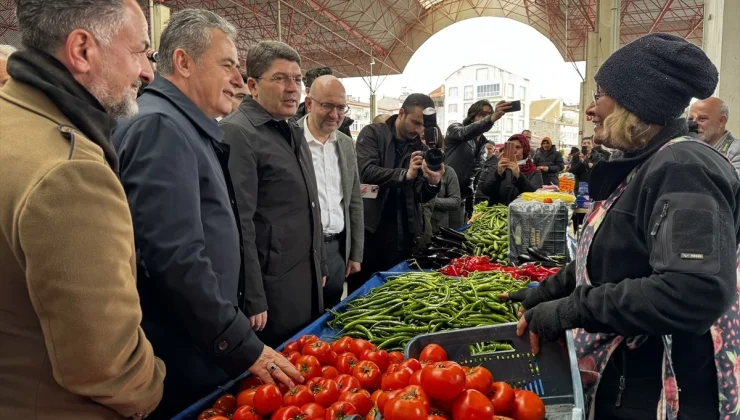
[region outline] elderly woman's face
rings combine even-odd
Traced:
[[[597,144],[604,144],[606,140],[603,125],[604,120],[614,111],[617,104],[615,100],[608,96],[608,94],[601,89],[597,87],[597,91],[594,95],[594,99],[591,105],[587,108],[586,113],[591,119],[594,125],[594,142]]]

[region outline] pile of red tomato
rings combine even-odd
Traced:
[[[296,367],[305,379],[305,383],[290,389],[281,385],[263,384],[257,377],[249,377],[240,383],[238,395],[225,394],[217,400],[212,408],[201,413],[198,420],[311,420],[315,419],[346,420],[357,414],[367,420],[381,418],[387,420],[540,420],[545,419],[545,406],[539,397],[530,391],[513,389],[504,382],[495,382],[492,373],[481,366],[470,368],[447,360],[447,354],[441,346],[434,344],[426,346],[418,359],[404,360],[403,353],[380,350],[366,340],[344,337],[330,344],[319,340],[316,336],[307,335],[285,346],[283,353]]]

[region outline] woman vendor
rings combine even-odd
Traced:
[[[740,319],[737,286],[737,254],[740,226],[740,183],[729,162],[710,146],[688,137],[686,121],[678,118],[693,98],[707,98],[714,92],[718,79],[717,70],[700,48],[676,36],[652,33],[617,50],[602,66],[595,77],[598,86],[587,112],[595,124],[595,143],[624,152],[623,159],[597,164],[588,185],[595,202],[586,219],[575,261],[533,290],[510,295],[526,308],[517,328],[520,335],[529,330],[534,353],[538,352],[540,340],[554,341],[566,334],[573,334],[590,419],[681,419],[703,420],[740,418],[739,390],[740,370]]]

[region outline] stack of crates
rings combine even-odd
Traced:
[[[514,263],[518,262],[518,256],[522,254],[528,254],[527,248],[531,247],[540,249],[549,256],[560,255],[568,257],[567,240],[567,235],[569,216],[568,205],[562,202],[550,203],[550,204],[518,199],[509,205],[508,225],[509,231],[509,261]]]

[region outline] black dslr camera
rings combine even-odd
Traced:
[[[436,115],[436,110],[430,107],[423,110],[424,137],[426,144],[430,149],[423,153],[428,169],[435,172],[440,170],[444,162],[445,156],[444,152],[439,148],[440,144],[440,134],[437,128]]]

